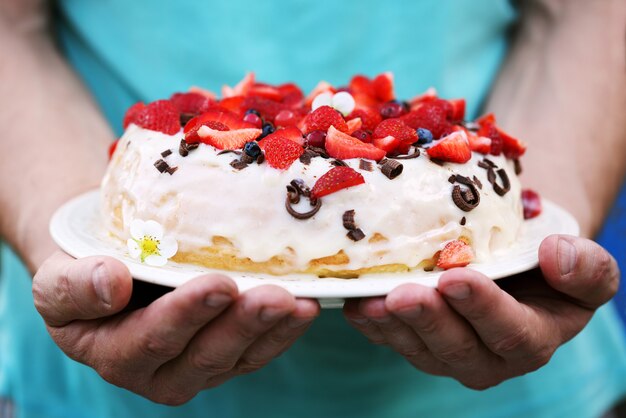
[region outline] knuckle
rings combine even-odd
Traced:
[[[147,332],[140,337],[138,345],[138,349],[142,355],[152,359],[156,359],[160,360],[165,359],[170,359],[179,354],[177,348],[172,344],[164,340],[155,334]]]
[[[418,330],[423,333],[431,335],[439,333],[441,330],[441,324],[435,319],[431,319],[429,320],[420,322],[417,326]]]
[[[464,362],[465,363],[473,356],[476,350],[476,346],[472,342],[467,342],[462,344],[454,346],[448,347],[438,351],[436,355],[439,359],[446,363],[452,364]]]
[[[418,345],[405,346],[398,349],[398,353],[404,357],[408,359],[416,359],[420,358],[429,353],[428,349],[425,345],[421,344],[416,344]]]
[[[490,344],[494,352],[506,358],[510,354],[521,350],[525,350],[529,348],[531,344],[531,335],[525,327],[521,327],[505,335],[494,341]]]
[[[253,372],[265,366],[269,362],[264,360],[251,358],[247,358],[243,357],[245,358],[240,359],[238,363],[236,364],[235,369],[239,374],[245,374]]]
[[[528,372],[536,370],[542,367],[548,363],[552,357],[556,349],[549,346],[544,346],[539,349],[524,361],[525,368],[525,372]]]
[[[215,376],[227,373],[232,370],[234,366],[234,362],[226,358],[220,358],[214,354],[209,357],[204,355],[194,355],[189,357],[189,364],[193,369],[209,376]]]

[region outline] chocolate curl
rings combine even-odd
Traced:
[[[191,151],[197,148],[198,148],[199,144],[198,143],[194,143],[190,144],[186,143],[185,139],[181,139],[181,141],[179,147],[179,153],[182,157],[186,157],[189,153]]]
[[[306,197],[310,197],[310,188],[306,185],[302,179],[295,179],[290,182],[291,186],[300,194]]]
[[[355,222],[354,215],[355,217],[355,211],[353,210],[349,210],[343,213],[342,219],[344,228],[350,231],[351,230],[357,229]]]
[[[293,186],[292,185],[288,185],[286,186],[287,190],[287,196],[290,204],[295,204],[299,203],[300,199],[300,194],[298,190]]]
[[[498,184],[495,180],[491,183],[495,192],[500,196],[504,196],[510,189],[510,182],[507,174],[504,169],[498,169],[496,173],[500,178],[502,182],[502,186],[498,185]]]
[[[297,219],[302,220],[310,218],[316,214],[320,209],[322,204],[321,199],[315,199],[314,201],[310,201],[311,205],[314,206],[310,211],[302,213],[296,211],[291,205],[289,193],[285,201],[285,206],[288,212],[292,216]]]
[[[519,175],[523,172],[521,163],[519,159],[514,159],[514,171],[516,175]]]
[[[241,170],[247,167],[248,165],[247,163],[241,160],[236,159],[236,160],[231,161],[230,164],[232,167],[238,170]]]
[[[392,180],[399,176],[403,170],[403,165],[397,161],[390,159],[385,159],[381,167],[381,172],[388,178]]]

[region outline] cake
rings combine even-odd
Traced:
[[[126,112],[123,135],[112,147],[108,169],[101,185],[101,207],[105,228],[114,239],[128,243],[130,255],[160,265],[168,260],[212,268],[273,274],[308,273],[323,277],[352,278],[371,273],[443,269],[488,261],[516,243],[524,221],[519,161],[527,146],[498,127],[491,113],[471,122],[465,121],[465,100],[442,100],[431,90],[408,101],[396,100],[390,72],[373,77],[355,76],[346,87],[336,88],[322,81],[307,97],[292,83],[275,86],[256,82],[252,73],[234,87],[223,87],[222,98],[198,88],[147,104],[137,103]]]

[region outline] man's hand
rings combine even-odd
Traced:
[[[130,273],[121,262],[105,257],[93,257],[77,260],[59,252],[45,262],[34,277],[33,291],[36,307],[41,314],[53,339],[69,357],[93,367],[105,380],[158,402],[173,405],[181,404],[191,399],[201,390],[219,385],[232,377],[259,369],[286,350],[308,327],[320,309],[316,301],[296,298],[277,286],[262,286],[238,295],[236,284],[227,277],[219,275],[201,276],[162,296],[144,308],[122,313],[131,298],[132,284]]]
[[[551,236],[544,241],[539,250],[540,269],[494,282],[485,276],[469,269],[453,269],[442,275],[437,289],[411,284],[401,285],[385,297],[349,301],[343,311],[351,324],[375,343],[388,345],[403,356],[415,367],[428,373],[453,377],[466,386],[475,389],[483,389],[496,385],[505,380],[535,370],[548,362],[555,350],[582,330],[597,308],[608,301],[618,291],[619,271],[615,260],[600,246],[589,240],[567,236]]]

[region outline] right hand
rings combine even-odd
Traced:
[[[217,386],[233,377],[259,369],[286,350],[304,332],[319,313],[319,305],[315,300],[297,299],[285,290],[276,286],[266,285],[238,294],[236,285],[229,277],[216,274],[197,277],[157,299],[144,308],[122,312],[129,302],[132,290],[132,279],[128,270],[121,262],[109,257],[92,257],[76,260],[59,251],[43,264],[33,279],[33,292],[35,304],[56,344],[70,357],[93,368],[107,381],[132,391],[156,402],[177,405],[187,402],[201,390]]]

